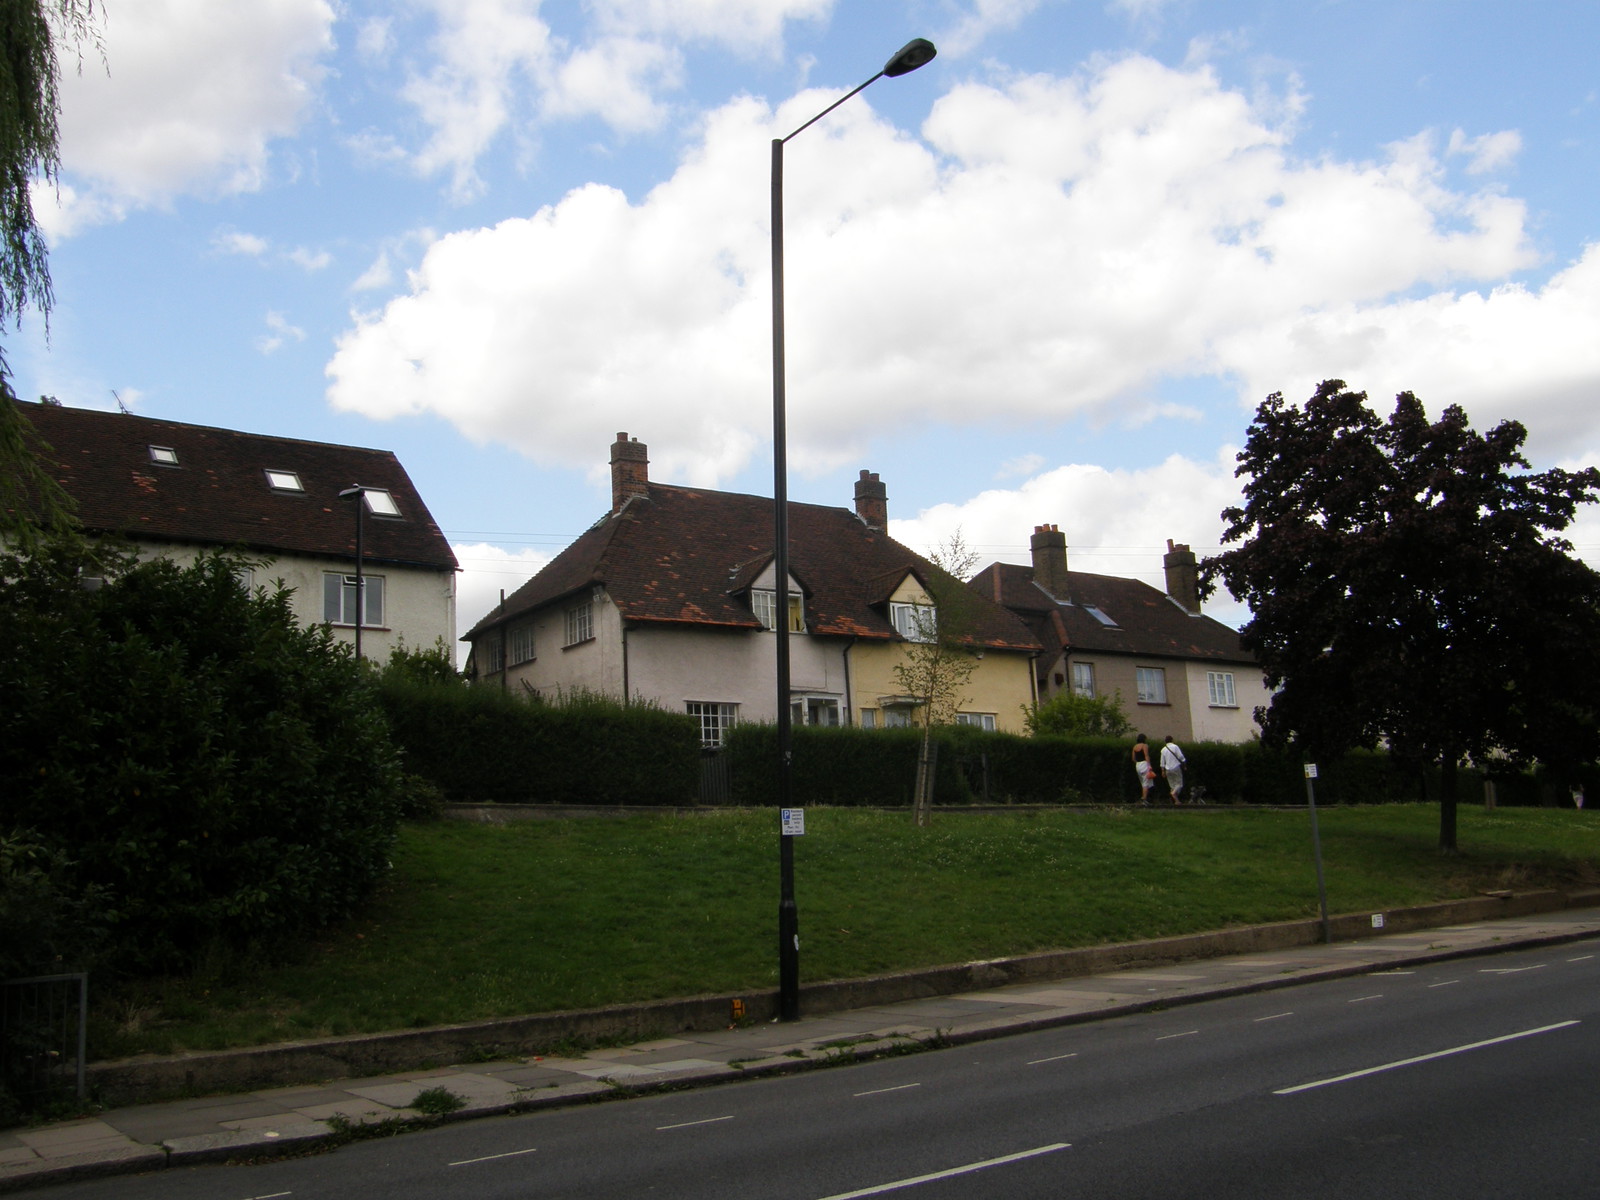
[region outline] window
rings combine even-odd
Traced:
[[[755,615],[767,629],[774,629],[776,620],[776,592],[772,590],[757,590],[753,589],[751,593],[751,606]],[[805,632],[802,596],[796,593],[790,593],[788,597],[789,611],[789,623],[788,628],[790,632]]]
[[[248,593],[253,592],[255,585],[255,575],[254,568],[249,566],[239,566],[234,569],[234,576],[242,589]]]
[[[534,629],[532,625],[524,625],[510,630],[508,638],[508,656],[511,664],[515,665],[534,660]]]
[[[1072,690],[1075,695],[1087,698],[1092,698],[1096,695],[1095,674],[1095,668],[1093,663],[1083,662],[1073,662],[1071,666],[1072,680]]]
[[[878,710],[870,708],[864,708],[859,711],[860,719],[860,727],[864,729],[873,729],[877,727],[878,723]]]
[[[324,575],[324,620],[330,624],[352,626],[356,625],[357,601],[357,576],[328,573]],[[384,623],[384,576],[367,574],[363,578],[366,601],[361,623],[365,627],[382,627]]]
[[[391,493],[385,489],[363,488],[363,495],[368,511],[376,516],[396,518],[400,517],[400,511]]]
[[[153,445],[148,445],[148,451],[151,462],[159,465],[176,467],[180,465],[177,451],[173,448]]]
[[[903,728],[910,727],[912,723],[910,709],[905,707],[895,707],[884,710],[884,720],[883,724],[885,728]]]
[[[689,701],[685,707],[689,715],[698,719],[701,727],[701,740],[703,748],[717,748],[722,747],[726,733],[736,722],[737,705],[730,703]]]
[[[1237,707],[1233,672],[1207,672],[1209,703],[1211,707]]]
[[[932,605],[894,602],[890,606],[891,621],[896,631],[908,641],[928,643],[937,640],[937,613]]]
[[[293,471],[266,469],[265,474],[269,487],[276,491],[284,492],[303,493],[304,488],[297,473]]]
[[[565,619],[565,646],[571,646],[593,639],[592,608],[592,601],[587,600],[566,610]]]
[[[504,652],[500,638],[496,636],[485,639],[484,649],[486,661],[483,671],[487,674],[496,674],[504,669]]]
[[[819,726],[835,727],[840,724],[840,707],[838,699],[831,697],[796,697],[791,702],[791,723]]]
[[[1084,604],[1082,609],[1103,625],[1112,628],[1119,628],[1118,623],[1101,609],[1093,605]]]
[[[1137,699],[1139,703],[1160,704],[1167,703],[1164,669],[1139,667],[1136,671],[1136,679]]]
[[[957,725],[964,725],[976,727],[989,732],[996,732],[996,714],[988,713],[976,713],[958,712],[955,717]]]

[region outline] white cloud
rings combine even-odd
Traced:
[[[1045,459],[1042,455],[1035,453],[1029,453],[1004,462],[996,473],[996,478],[1007,478],[1031,475],[1039,471],[1045,464]]]
[[[744,53],[775,52],[781,45],[784,29],[788,22],[799,20],[820,21],[827,18],[834,6],[834,0],[765,0],[760,4],[744,0],[594,0],[593,5],[599,27],[614,34],[637,37],[650,36],[716,42]]]
[[[1521,136],[1515,131],[1506,131],[1469,138],[1459,128],[1451,133],[1447,152],[1450,156],[1465,155],[1469,158],[1467,169],[1470,174],[1488,174],[1503,170],[1510,166],[1522,149]]]
[[[658,127],[666,116],[666,107],[656,98],[659,91],[681,88],[683,80],[682,57],[675,51],[651,41],[633,38],[609,38],[573,52],[553,70],[541,107],[546,119],[595,115],[620,132],[639,132]]]
[[[270,141],[295,131],[322,76],[321,58],[331,50],[333,11],[327,0],[262,0],[256,3],[217,4],[210,0],[121,0],[105,9],[103,23],[104,64],[87,53],[80,73],[74,60],[63,64],[61,146],[63,176],[72,182],[58,210],[40,212],[41,224],[58,237],[91,223],[117,219],[132,207],[161,205],[184,193],[213,195],[256,190],[266,174]]]
[[[280,348],[289,340],[304,341],[307,335],[304,330],[291,324],[280,312],[268,311],[265,320],[269,332],[258,337],[255,344],[258,351],[264,355],[270,355]]]
[[[297,247],[287,253],[287,258],[297,266],[308,272],[316,272],[324,269],[333,262],[331,253],[324,250],[313,251],[305,247]]]
[[[1037,76],[955,87],[937,102],[917,143],[876,117],[863,96],[786,148],[786,261],[791,465],[804,473],[857,462],[867,440],[915,423],[1098,420],[1135,426],[1164,411],[1185,417],[1159,389],[1186,376],[1235,379],[1252,405],[1268,392],[1338,373],[1361,387],[1361,366],[1384,348],[1400,365],[1433,364],[1402,386],[1467,384],[1496,397],[1562,384],[1522,404],[1558,414],[1597,379],[1595,255],[1533,292],[1504,281],[1533,265],[1522,202],[1496,192],[1452,190],[1425,134],[1393,146],[1376,162],[1295,157],[1292,144],[1298,96],[1249,97],[1222,87],[1208,68],[1174,69],[1134,55],[1070,79]],[[657,476],[713,485],[743,467],[769,436],[770,304],[767,176],[755,147],[802,123],[837,96],[818,91],[793,98],[776,117],[759,101],[741,98],[712,113],[675,174],[637,202],[597,184],[577,189],[533,216],[439,238],[410,275],[410,292],[354,322],[327,368],[333,405],[375,417],[436,411],[477,441],[502,440],[538,461],[590,466],[595,447],[648,411]],[[1473,313],[1480,305],[1515,314],[1541,351],[1538,363]],[[1442,376],[1455,341],[1483,332],[1480,346],[1462,349],[1460,379]],[[1449,290],[1463,281],[1488,284],[1491,294]]]
[[[270,243],[260,236],[236,231],[220,232],[213,237],[213,247],[222,253],[259,258],[265,255],[270,248]]]
[[[942,54],[959,57],[976,50],[991,33],[1014,28],[1039,7],[1042,0],[973,0],[970,11],[962,15],[953,26],[943,31],[934,40]]]

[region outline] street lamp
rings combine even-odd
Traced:
[[[933,60],[937,51],[930,41],[920,38],[910,41],[887,62],[883,69],[783,138],[772,140],[771,181],[773,400],[774,515],[775,533],[774,574],[778,599],[775,618],[778,763],[778,806],[781,814],[792,804],[792,732],[790,689],[789,605],[785,362],[784,347],[783,206],[783,145],[881,77],[903,76]],[[780,827],[779,1016],[786,1021],[799,1018],[799,949],[797,908],[794,891],[793,834]]]
[[[356,572],[356,616],[354,638],[354,650],[356,659],[360,661],[362,657],[362,634],[365,600],[363,564],[363,520],[368,488],[357,485],[338,492],[338,498],[342,500],[355,499],[356,519],[356,537],[355,550]]]

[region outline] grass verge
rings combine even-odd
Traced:
[[[229,958],[202,965],[192,976],[131,984],[98,999],[90,1027],[94,1057],[213,1049],[707,993],[776,989],[777,829],[771,812],[728,812],[705,816],[531,822],[499,827],[450,821],[407,827],[396,849],[393,876],[364,914],[280,964]],[[931,829],[915,829],[907,814],[812,808],[795,854],[805,982],[1312,916],[1317,902],[1307,814],[1242,809],[1191,814],[1148,810],[1002,815],[939,812]],[[1459,856],[1438,855],[1436,806],[1319,809],[1331,911],[1391,908],[1506,888],[1600,883],[1600,818],[1588,811],[1462,808]]]

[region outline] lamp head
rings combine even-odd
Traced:
[[[341,490],[338,494],[338,498],[342,500],[346,500],[364,495],[367,489],[359,485]]]
[[[883,70],[885,76],[896,77],[909,73],[923,66],[934,58],[937,52],[933,42],[923,38],[916,38],[906,44],[888,61]]]

